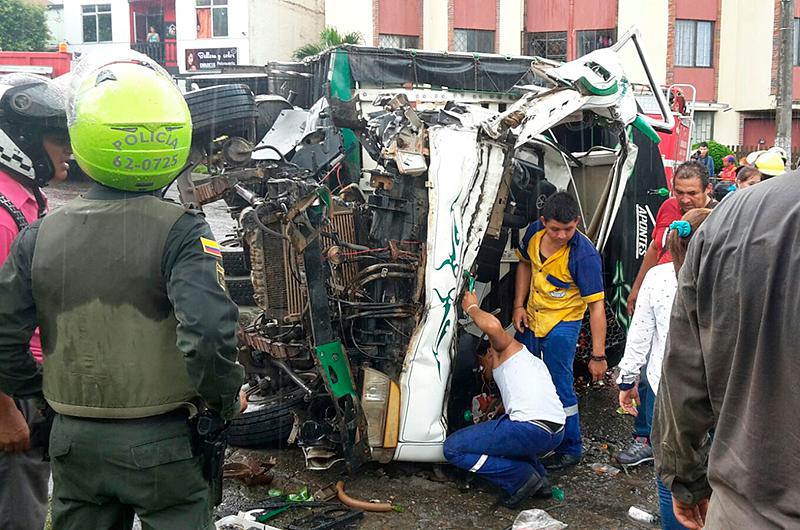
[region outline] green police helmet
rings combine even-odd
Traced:
[[[190,149],[192,132],[191,115],[182,94],[168,76],[145,62],[125,60],[107,64],[82,75],[74,84],[74,92],[70,98],[68,112],[69,130],[74,156],[80,167],[94,180],[106,186],[126,191],[152,191],[168,185],[186,164]]]

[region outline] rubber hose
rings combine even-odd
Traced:
[[[339,480],[336,484],[336,490],[339,501],[351,508],[371,512],[389,512],[394,510],[390,503],[374,503],[353,498],[347,495],[344,490],[344,482]]]

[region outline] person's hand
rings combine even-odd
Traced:
[[[30,449],[30,430],[24,417],[18,409],[15,407],[0,417],[0,451],[9,452],[21,452]]]
[[[635,403],[640,403],[637,385],[627,390],[620,390],[619,395],[619,403],[622,409],[631,415],[636,416],[639,414]]]
[[[607,360],[597,361],[590,358],[588,368],[592,376],[592,381],[595,382],[603,380],[605,374],[608,368]]]
[[[701,500],[698,504],[694,505],[685,504],[673,497],[673,511],[677,521],[689,530],[702,530],[705,522],[709,500],[705,499]]]
[[[631,290],[631,291],[627,298],[627,312],[630,317],[634,314],[636,302],[638,295],[639,290],[640,289],[636,288]]]
[[[464,312],[468,314],[468,309],[474,305],[479,307],[480,305],[477,297],[475,293],[469,290],[465,292],[465,293],[462,299],[462,307]]]
[[[525,329],[529,327],[529,319],[527,309],[524,307],[518,307],[513,310],[512,315],[512,322],[515,329],[520,333],[524,333]]]
[[[247,409],[248,405],[248,403],[247,396],[244,390],[240,389],[239,395],[240,407],[239,414],[242,414]]]

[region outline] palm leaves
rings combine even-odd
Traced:
[[[360,32],[340,33],[335,27],[327,26],[321,31],[318,42],[307,44],[297,49],[294,53],[294,57],[297,61],[308,57],[320,54],[330,48],[343,44],[361,44],[363,40],[363,36]]]

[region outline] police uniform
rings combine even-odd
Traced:
[[[243,368],[237,364],[237,309],[225,291],[220,251],[204,218],[148,193],[123,192],[96,184],[85,196],[74,200],[22,231],[0,273],[0,390],[17,397],[42,395],[57,413],[50,438],[50,451],[55,487],[53,494],[53,522],[56,529],[129,528],[135,511],[146,528],[211,528],[210,488],[201,471],[201,460],[193,449],[186,413],[201,402],[228,420],[239,411],[238,393],[243,380]],[[42,372],[26,349],[35,326],[40,325],[45,366]]]
[[[566,415],[564,438],[556,453],[580,457],[582,451],[577,397],[574,391],[573,362],[582,320],[588,304],[604,298],[602,264],[599,254],[587,237],[577,231],[566,245],[544,260],[540,253],[540,244],[545,232],[543,224],[538,220],[529,226],[517,250],[518,259],[531,264],[532,277],[527,309],[530,327],[515,337],[535,355],[541,355],[549,370]]]

